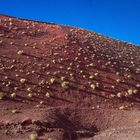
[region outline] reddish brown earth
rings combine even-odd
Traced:
[[[31,135],[38,135],[38,140],[140,140],[140,48],[137,46],[117,40],[92,32],[82,29],[46,23],[26,20],[0,15],[0,99],[0,140],[29,140]]]

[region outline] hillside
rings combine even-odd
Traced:
[[[2,140],[28,140],[33,133],[37,134],[39,140],[110,140],[124,140],[131,139],[138,140],[140,136],[140,47],[132,44],[109,38],[105,36],[82,29],[53,24],[21,19],[0,15],[0,109],[0,136]]]

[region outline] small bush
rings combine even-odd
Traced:
[[[23,50],[19,50],[17,53],[19,55],[21,55],[25,52]]]
[[[91,84],[90,87],[93,89],[91,90],[95,90],[96,89],[96,85],[95,84]]]
[[[118,99],[119,98],[123,97],[123,93],[122,92],[118,92],[117,95]]]
[[[28,97],[32,98],[32,94],[30,93],[29,92]]]
[[[133,94],[133,90],[132,89],[128,89],[128,91],[127,91],[129,95],[132,95]]]
[[[38,134],[34,132],[32,133],[31,133],[29,137],[30,139],[31,140],[38,140]]]
[[[61,78],[61,81],[64,81],[65,79],[65,77],[63,75]]]
[[[21,80],[20,78],[20,83],[24,84],[26,81],[26,79],[22,78]]]
[[[18,110],[14,109],[10,112],[15,113],[17,113],[17,111]]]
[[[65,81],[63,83],[62,81],[62,85],[61,83],[62,88],[67,89],[69,88],[69,82]]]
[[[2,100],[5,96],[3,92],[0,92],[0,100]]]
[[[51,84],[55,83],[55,78],[51,78],[50,81]]]
[[[46,92],[45,96],[49,98],[50,98],[50,93],[48,92]]]
[[[16,93],[14,91],[11,95],[12,98],[15,98],[16,97]]]
[[[95,76],[91,75],[90,74],[89,79],[93,79],[94,77]]]

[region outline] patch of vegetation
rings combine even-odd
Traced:
[[[26,79],[22,78],[21,80],[20,78],[20,83],[24,84],[26,81]]]
[[[68,89],[70,85],[69,86],[69,82],[65,81],[63,82],[62,82],[61,86],[63,87],[61,88]]]
[[[54,84],[56,80],[54,79],[56,78],[51,78],[50,81],[51,84]]]
[[[19,55],[21,55],[25,52],[23,50],[19,50],[17,53]]]
[[[29,92],[28,97],[32,98],[32,94],[30,93]]]
[[[122,98],[123,97],[123,93],[122,92],[118,92],[117,95],[118,98]]]
[[[2,92],[0,92],[0,100],[3,100],[5,96],[6,95]]]
[[[50,98],[50,93],[48,92],[46,92],[45,96],[49,98]]]
[[[34,133],[31,133],[29,137],[30,139],[31,140],[38,140],[38,134],[36,132],[32,132]]]
[[[89,79],[93,79],[94,77],[95,76],[91,75],[90,74]]]
[[[12,98],[15,98],[17,96],[15,92],[14,91],[11,95]]]
[[[95,84],[91,84],[90,87],[93,89],[91,90],[95,90],[96,89],[96,85]]]
[[[17,113],[17,110],[16,109],[12,109],[11,113],[12,112],[13,113]]]

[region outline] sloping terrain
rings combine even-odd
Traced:
[[[0,15],[0,109],[0,136],[1,140],[36,140],[35,136],[39,140],[125,140],[140,140],[140,48],[137,46],[117,40],[109,38],[99,34],[78,28],[64,26],[34,21],[26,20]]]

